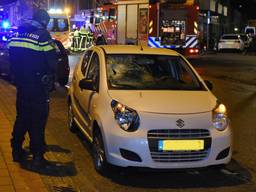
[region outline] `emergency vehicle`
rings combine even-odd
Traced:
[[[60,9],[51,9],[48,11],[50,18],[50,19],[47,29],[50,33],[52,37],[53,38],[60,41],[63,45],[66,48],[70,47],[71,44],[69,35],[70,31],[70,23],[68,15],[66,12]]]
[[[199,36],[200,34],[198,29],[199,7],[195,0],[169,0],[162,3],[158,2],[150,4],[149,11],[149,35],[148,39],[149,46],[154,47],[159,47],[175,49],[181,52],[186,55],[197,54],[199,53]]]
[[[248,24],[245,28],[245,33],[251,36],[256,36],[256,19],[252,19],[254,20],[248,20]]]
[[[92,30],[96,39],[101,35],[105,38],[108,44],[132,44],[147,45],[151,47],[165,48],[174,49],[186,55],[194,55],[199,53],[199,36],[200,34],[198,29],[199,7],[196,0],[167,0],[163,1],[157,0],[120,0],[115,3],[102,6],[93,11],[90,20]]]
[[[117,1],[116,3],[104,5],[96,9],[91,11],[91,15],[88,19],[90,24],[90,28],[94,35],[95,40],[100,36],[103,36],[108,44],[140,44],[147,45],[147,41],[148,34],[147,36],[148,16],[148,9],[149,5],[148,0],[123,0],[121,1]],[[144,21],[143,26],[145,27],[138,27],[142,25],[141,21]]]

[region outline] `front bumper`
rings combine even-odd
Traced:
[[[135,132],[126,132],[121,129],[115,123],[110,135],[106,135],[106,139],[105,143],[108,151],[106,155],[108,162],[115,165],[123,167],[143,167],[161,169],[173,169],[192,168],[196,168],[205,167],[213,165],[226,164],[231,160],[232,149],[231,148],[231,132],[229,127],[224,131],[221,132],[210,126],[208,129],[203,129],[209,131],[209,136],[202,138],[210,140],[210,147],[203,152],[207,152],[206,153],[205,157],[200,160],[195,161],[189,160],[189,159],[185,161],[159,162],[152,156],[152,149],[148,146],[150,145],[150,141],[148,137],[148,130],[164,129],[162,127],[167,127],[167,123],[169,127],[170,127],[170,122],[169,122],[163,118],[161,121],[161,128],[158,123],[152,119],[152,122],[142,123],[140,129]],[[141,162],[129,160],[121,155],[120,149],[125,150],[132,152],[136,154],[141,158]],[[230,149],[228,154],[223,158],[216,160],[218,156],[221,152],[228,148]],[[205,120],[198,123],[205,124],[208,124]],[[200,114],[201,118],[205,118],[205,114]],[[196,130],[196,128],[189,128],[192,130]],[[173,130],[177,129],[175,128],[168,128]],[[147,125],[148,128],[142,128]],[[178,119],[175,116],[174,119]],[[198,122],[195,121],[196,125]],[[186,155],[191,155],[187,153]]]

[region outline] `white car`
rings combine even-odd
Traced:
[[[73,131],[78,127],[93,144],[93,154],[94,164],[97,171],[104,173],[109,164],[125,167],[144,167],[161,169],[194,168],[227,164],[231,158],[231,129],[225,105],[218,102],[215,96],[209,91],[212,87],[210,82],[202,80],[186,59],[173,50],[143,47],[131,45],[106,45],[104,46],[95,46],[87,51],[75,69],[68,96],[69,116],[69,128]]]
[[[245,47],[245,44],[243,40],[239,34],[224,34],[220,39],[218,43],[218,51],[227,50],[234,50],[243,51]]]

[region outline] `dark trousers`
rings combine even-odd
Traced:
[[[47,92],[44,88],[37,85],[38,86],[21,86],[17,87],[16,110],[17,115],[16,116],[16,120],[13,129],[12,137],[11,142],[13,152],[19,152],[22,148],[22,146],[26,132],[30,133],[29,134],[30,140],[30,150],[34,156],[39,156],[44,154],[45,144],[45,134],[44,132],[49,112],[49,97]]]

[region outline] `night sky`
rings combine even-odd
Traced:
[[[230,0],[231,3],[233,7],[238,9],[243,15],[247,15],[247,18],[250,19],[256,19],[256,0]]]

